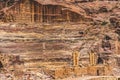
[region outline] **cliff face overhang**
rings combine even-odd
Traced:
[[[116,6],[119,7],[120,7],[120,3],[117,1],[96,1],[83,3],[79,3],[71,2],[63,1],[49,0],[33,0],[43,5],[58,5],[68,8],[68,10],[69,10],[82,15],[86,15],[86,13],[85,9],[87,8],[93,10],[91,9],[98,10],[102,8],[106,8],[108,11],[115,8]]]
[[[81,15],[85,15],[85,11],[82,9],[81,9],[74,4],[73,3],[59,2],[51,0],[43,0],[45,1],[41,0],[33,0],[41,4],[42,5],[56,5],[61,6],[67,8],[65,9],[76,13]],[[3,12],[4,10],[4,12],[9,10],[16,6],[16,4],[19,4],[21,2],[17,2],[12,5],[13,6],[2,8],[4,9],[0,10],[0,12]]]
[[[41,0],[34,0],[37,2],[43,5],[56,5],[64,7],[68,10],[76,13],[81,15],[85,15],[85,11],[79,7],[77,6],[76,5],[76,4],[68,2],[63,2],[65,1],[61,2],[60,2],[52,0],[43,0],[45,1]]]
[[[120,3],[117,1],[94,1],[92,2],[78,3],[66,1],[49,0],[32,0],[36,2],[37,2],[42,5],[43,5],[47,6],[45,5],[58,6],[62,6],[63,8],[63,10],[67,10],[75,13],[83,17],[84,18],[88,19],[93,20],[94,17],[96,21],[96,18],[99,19],[106,17],[106,16],[110,16],[112,14],[109,12],[113,12],[115,15],[116,13],[119,14],[119,12],[115,10],[114,9],[118,7],[119,9],[120,7]],[[1,12],[7,13],[7,11],[8,11],[15,7],[16,5],[17,4],[21,3],[19,2],[18,2],[15,4],[9,7],[5,8],[1,10],[0,11]],[[104,15],[100,13],[108,13],[108,15]],[[99,17],[101,18],[98,18]]]

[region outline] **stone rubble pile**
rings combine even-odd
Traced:
[[[0,73],[0,80],[52,80],[52,78],[51,77],[44,74],[45,73],[35,72],[24,72],[24,74],[19,77],[20,76],[15,76],[14,73],[9,72],[11,73],[8,72],[6,73]]]

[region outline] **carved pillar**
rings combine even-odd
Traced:
[[[94,52],[90,52],[92,53],[89,53],[90,65],[92,65],[92,66],[96,64],[96,57]]]
[[[73,58],[73,66],[78,66],[79,64],[79,52],[75,51],[77,52],[73,52],[72,54]]]

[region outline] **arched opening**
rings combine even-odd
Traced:
[[[97,62],[97,64],[103,64],[104,61],[103,60],[101,57],[98,57]]]
[[[96,71],[96,75],[99,76],[103,76],[105,72],[103,67],[98,67]]]
[[[108,9],[104,6],[102,7],[100,7],[99,11],[100,13],[104,12],[108,12]]]
[[[111,49],[111,44],[109,40],[102,40],[102,47],[104,51],[112,50]]]
[[[0,69],[3,68],[3,65],[1,61],[0,62]]]
[[[120,80],[120,78],[117,79]]]
[[[97,76],[99,76],[100,75],[100,71],[98,69],[97,71]]]

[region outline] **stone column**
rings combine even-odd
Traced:
[[[92,65],[92,66],[96,64],[96,57],[94,52],[90,52],[92,53],[89,53],[90,65]]]
[[[73,59],[73,66],[76,66],[74,67],[79,66],[79,52],[76,51],[72,53]]]

